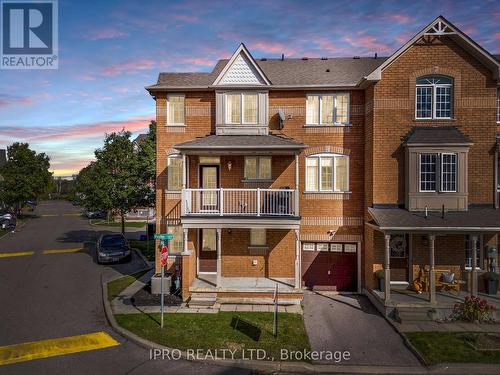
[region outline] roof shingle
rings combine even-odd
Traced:
[[[428,145],[435,144],[473,144],[472,140],[467,136],[460,132],[458,128],[454,126],[446,126],[442,127],[430,126],[414,126],[403,138],[404,142],[409,145],[424,144]]]

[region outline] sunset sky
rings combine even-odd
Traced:
[[[255,57],[278,57],[283,53],[288,57],[300,57],[372,55],[376,52],[381,56],[390,55],[424,26],[441,14],[492,53],[500,53],[500,1],[409,1],[405,6],[405,1],[244,1],[82,1],[60,0],[59,5],[59,70],[0,70],[0,149],[16,141],[29,142],[34,150],[49,154],[54,175],[68,175],[76,172],[93,159],[93,151],[101,145],[105,133],[125,128],[135,135],[146,130],[155,112],[155,103],[143,87],[156,82],[158,71],[210,71],[217,59],[228,57],[243,41]]]

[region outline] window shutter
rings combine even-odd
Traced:
[[[267,127],[268,121],[268,93],[266,92],[259,92],[258,97],[258,113],[259,119],[258,121],[259,125],[266,125]]]
[[[225,122],[225,112],[224,93],[222,92],[216,92],[216,124],[224,124]]]

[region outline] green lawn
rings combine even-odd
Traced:
[[[1,237],[7,233],[9,232],[9,230],[0,228],[0,237]]]
[[[150,261],[154,261],[155,259],[155,248],[156,244],[154,239],[150,239],[149,242],[149,248],[148,245],[148,241],[144,240],[145,241],[137,240],[129,240],[130,245],[132,248],[136,248],[140,250],[143,255]]]
[[[109,222],[105,219],[92,219],[91,218],[90,223],[94,225],[104,226],[117,227],[121,227],[121,222],[119,222],[111,220]],[[125,227],[134,228],[141,228],[145,226],[146,222],[145,222],[139,221],[141,222],[125,222]]]
[[[280,349],[286,349],[296,351],[310,350],[308,338],[304,327],[302,314],[279,313],[278,322],[278,335],[276,339],[273,335],[273,313],[265,312],[220,312],[215,314],[198,313],[194,314],[172,313],[164,315],[164,329],[159,327],[160,314],[143,314],[115,315],[117,322],[126,329],[144,338],[162,345],[183,350],[197,348],[206,350],[225,349],[236,350],[235,358],[240,358],[244,349],[264,349],[268,360],[280,360]],[[232,328],[237,321],[236,329]]]
[[[147,270],[141,271],[133,274],[122,277],[112,281],[107,284],[108,296],[108,300],[111,301],[117,296],[127,287],[147,272]]]
[[[495,347],[499,349],[500,340],[494,345],[493,341],[483,334],[479,333],[459,332],[410,332],[405,334],[418,351],[422,354],[428,364],[447,363],[459,362],[460,363],[500,363],[500,350],[494,351],[480,351],[473,348],[472,344],[477,347],[483,347],[490,345],[489,349]]]

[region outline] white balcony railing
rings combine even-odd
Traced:
[[[298,216],[298,208],[297,191],[292,189],[237,189],[220,188],[216,189],[182,189],[182,215],[186,216],[193,215],[222,216]]]

